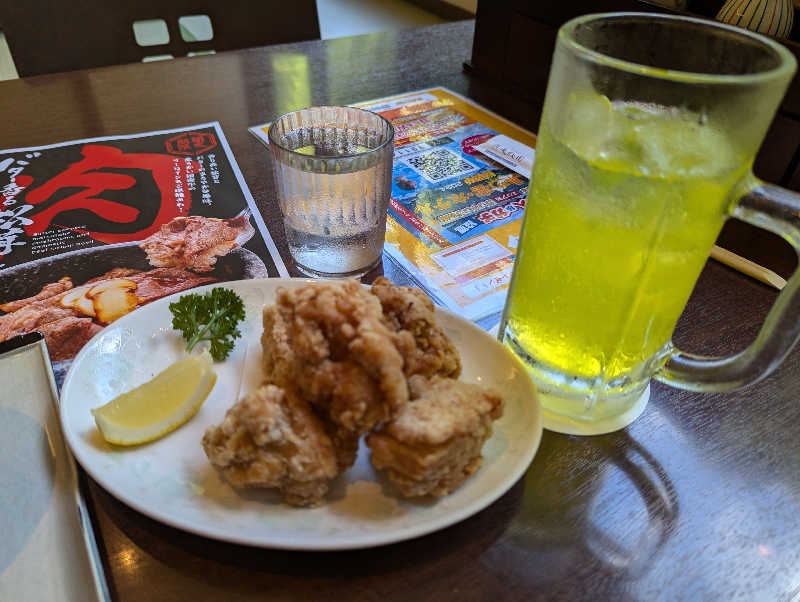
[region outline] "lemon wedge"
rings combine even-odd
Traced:
[[[104,405],[91,410],[98,428],[105,440],[114,444],[126,446],[140,444],[160,438],[188,421],[198,410],[215,384],[216,375],[212,367],[212,358],[206,350],[201,354],[188,357],[171,365],[152,379],[130,391],[120,395]]]

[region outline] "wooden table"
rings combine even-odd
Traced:
[[[731,394],[703,394],[679,391],[654,382],[649,407],[631,427],[610,435],[582,439],[545,432],[539,451],[527,474],[499,501],[462,523],[423,538],[376,549],[336,553],[300,553],[247,548],[206,539],[159,524],[126,507],[90,481],[88,486],[113,597],[122,601],[204,600],[486,600],[585,599],[798,600],[800,591],[800,349],[796,349],[776,372],[755,386]],[[344,104],[432,86],[449,87],[530,128],[536,129],[536,113],[509,95],[463,73],[462,64],[470,55],[474,24],[468,21],[414,30],[248,50],[212,56],[60,74],[0,83],[0,148],[29,146],[87,137],[143,132],[219,120],[282,255],[289,260],[276,209],[266,151],[245,129],[303,104]],[[706,268],[676,333],[676,341],[693,351],[728,354],[752,341],[776,294],[769,288],[711,261]],[[786,276],[794,267],[794,257],[781,253],[759,258]]]

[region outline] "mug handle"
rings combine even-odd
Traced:
[[[658,380],[679,388],[697,391],[714,392],[728,391],[756,382],[771,373],[788,354],[800,337],[800,269],[797,269],[778,296],[754,342],[741,352],[728,357],[706,357],[687,353],[675,348],[666,363],[654,377]],[[761,181],[751,175],[746,185],[747,191],[730,212],[731,216],[777,234],[789,242],[800,257],[800,195],[782,188]]]

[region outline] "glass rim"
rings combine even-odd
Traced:
[[[560,27],[558,33],[558,43],[563,44],[584,58],[595,63],[631,73],[679,83],[733,84],[759,84],[791,75],[795,69],[797,61],[791,52],[781,44],[763,35],[746,29],[715,21],[688,16],[637,12],[609,12],[583,15],[570,20]],[[772,51],[779,59],[779,64],[774,68],[755,73],[735,74],[703,73],[661,68],[613,57],[580,44],[575,38],[574,33],[578,26],[594,21],[611,21],[626,18],[633,18],[645,22],[665,21],[691,23],[712,29],[721,30],[751,40]]]
[[[343,105],[314,105],[286,112],[279,116],[270,123],[267,134],[270,144],[273,144],[282,151],[298,157],[324,161],[347,159],[359,157],[365,157],[381,151],[388,145],[393,145],[395,133],[394,127],[391,122],[381,115],[372,111],[358,107],[347,106]],[[298,152],[289,148],[281,143],[274,131],[273,125],[277,122],[291,115],[296,114],[302,111],[307,111],[312,109],[343,109],[352,110],[369,114],[377,117],[388,126],[389,135],[381,144],[374,148],[364,152],[327,156],[310,155]]]

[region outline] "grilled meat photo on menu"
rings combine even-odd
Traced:
[[[0,304],[0,309],[6,314],[0,315],[0,341],[37,330],[44,334],[52,361],[70,360],[88,340],[108,324],[138,307],[165,296],[217,281],[216,277],[208,275],[218,258],[225,255],[248,239],[254,233],[247,214],[229,219],[209,218],[200,216],[178,217],[163,225],[160,230],[139,243],[154,269],[142,270],[119,266],[81,283],[74,283],[69,274],[64,274],[56,281],[44,285],[40,292],[28,298],[13,300]]]
[[[198,216],[178,217],[163,225],[160,230],[141,242],[140,246],[146,253],[151,264],[156,267],[173,267],[189,269],[195,272],[206,272],[211,271],[218,257],[226,254],[238,245],[238,240],[250,238],[254,231],[246,214],[227,219],[215,219]]]

